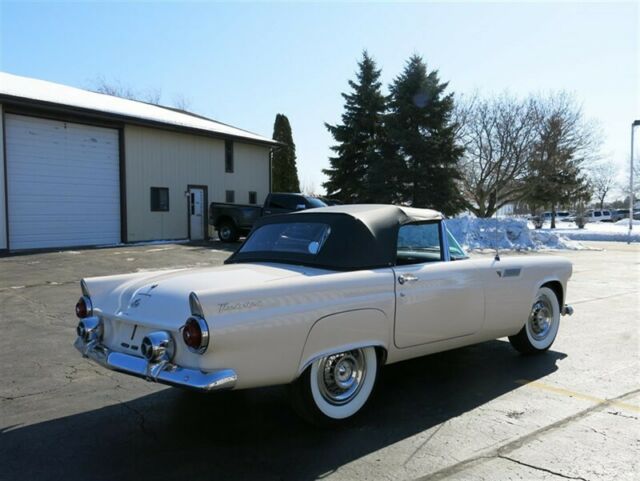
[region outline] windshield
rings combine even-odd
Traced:
[[[331,232],[330,226],[324,223],[304,222],[291,222],[287,223],[266,224],[256,229],[250,236],[240,249],[238,253],[265,252],[283,252],[315,256],[320,252]]]

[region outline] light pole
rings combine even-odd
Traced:
[[[631,143],[630,166],[630,174],[629,217],[629,232],[628,243],[631,244],[631,236],[633,227],[634,213],[634,187],[633,183],[634,171],[634,135],[636,127],[640,126],[640,120],[637,120],[632,123],[631,130]]]

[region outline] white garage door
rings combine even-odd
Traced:
[[[119,144],[117,130],[31,117],[7,114],[5,118],[9,228],[10,250],[22,249],[107,244],[120,242]]]

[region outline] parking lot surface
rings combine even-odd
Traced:
[[[325,430],[310,427],[295,416],[288,404],[285,387],[200,395],[150,383],[103,369],[82,358],[72,346],[75,335],[74,305],[80,294],[80,278],[158,268],[219,265],[229,254],[229,246],[215,243],[200,245],[165,244],[31,254],[0,258],[0,480],[123,480],[127,479],[288,480],[528,479],[629,480],[640,478],[640,367],[638,338],[640,317],[640,246],[617,243],[591,243],[597,250],[550,253],[567,257],[574,261],[574,276],[569,285],[568,302],[575,307],[575,316],[563,318],[557,340],[547,354],[533,357],[519,356],[505,339],[387,366],[382,371],[378,388],[365,411],[346,426]]]

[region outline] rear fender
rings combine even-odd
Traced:
[[[311,364],[317,359],[328,355],[364,347],[374,346],[388,349],[391,333],[391,324],[385,313],[378,309],[358,309],[332,314],[321,318],[313,324],[307,337],[300,360],[298,371],[298,376]]]

